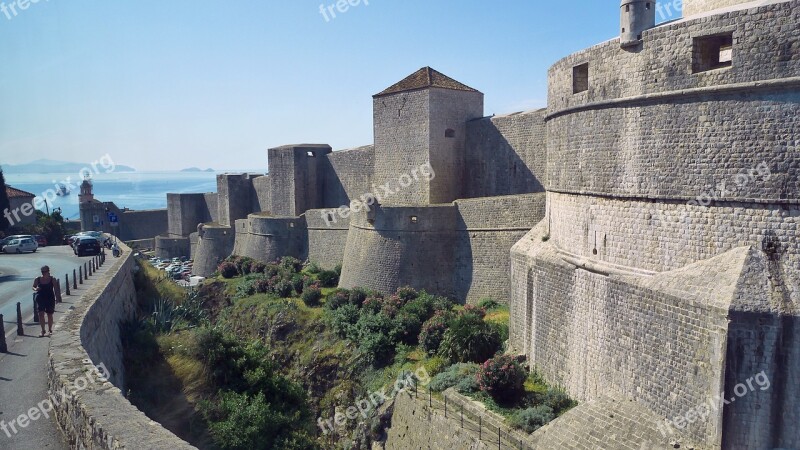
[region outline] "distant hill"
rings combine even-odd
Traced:
[[[83,169],[88,169],[93,172],[97,171],[102,173],[108,171],[101,163],[96,163],[96,169],[89,163],[79,163],[41,159],[25,164],[14,165],[8,164],[1,165],[3,172],[7,174],[55,173],[77,173]],[[114,172],[135,172],[136,170],[131,167],[118,164],[114,166]]]
[[[179,172],[206,172],[211,173],[215,172],[215,170],[211,168],[210,168],[203,170],[199,168],[195,167],[194,167],[183,169]]]

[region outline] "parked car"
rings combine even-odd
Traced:
[[[76,242],[74,248],[74,252],[77,256],[81,257],[85,255],[95,255],[100,254],[101,250],[100,243],[96,238],[89,236],[81,236]]]
[[[32,237],[25,237],[10,240],[3,248],[3,252],[8,253],[13,253],[34,252],[38,249],[38,245]]]
[[[30,238],[34,238],[30,235],[14,235],[6,237],[1,240],[0,241],[0,251],[4,251],[3,250],[5,246],[6,245],[13,240],[17,239]]]
[[[47,240],[45,236],[41,235],[35,235],[34,237],[39,247],[46,247],[47,245]]]

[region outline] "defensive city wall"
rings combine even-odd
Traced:
[[[724,449],[800,448],[800,243],[800,161],[797,136],[800,123],[800,7],[799,1],[685,0],[683,18],[656,26],[656,1],[623,0],[619,37],[565,57],[550,68],[547,109],[484,118],[483,94],[432,69],[423,68],[374,96],[374,145],[335,152],[325,144],[298,144],[268,150],[269,174],[220,174],[217,194],[170,194],[168,221],[155,243],[160,257],[193,255],[198,275],[211,275],[223,258],[235,253],[267,261],[289,254],[330,268],[342,264],[341,287],[364,286],[388,293],[406,284],[471,303],[489,295],[510,304],[510,346],[524,354],[543,376],[581,402],[571,418],[550,424],[545,434],[556,440],[561,423],[570,422],[576,446],[594,447],[607,430],[641,428],[637,436],[616,435],[615,448],[638,448],[642,441],[669,448]],[[604,417],[601,405],[614,403],[629,413]],[[769,380],[768,385],[741,390],[756,378]]]

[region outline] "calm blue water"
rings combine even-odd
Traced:
[[[100,201],[111,201],[121,208],[128,208],[133,210],[167,208],[166,193],[194,193],[217,192],[216,173],[150,172],[133,172],[131,173],[104,173],[94,174],[92,178],[94,186],[93,191],[95,198]],[[50,209],[61,206],[64,217],[68,219],[79,219],[78,195],[81,179],[76,173],[52,173],[50,174],[4,174],[7,184],[22,190],[38,195],[53,187],[56,182],[69,182],[76,187],[69,196],[57,198],[54,203],[49,203]]]

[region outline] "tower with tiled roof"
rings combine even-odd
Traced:
[[[387,186],[393,193],[380,199],[382,204],[413,205],[422,205],[450,202],[461,197],[465,166],[465,138],[467,121],[483,117],[483,94],[429,67],[425,67],[374,96],[375,174],[375,186]],[[434,176],[430,177],[423,173],[429,164]],[[378,189],[377,195],[389,192],[385,189]]]

